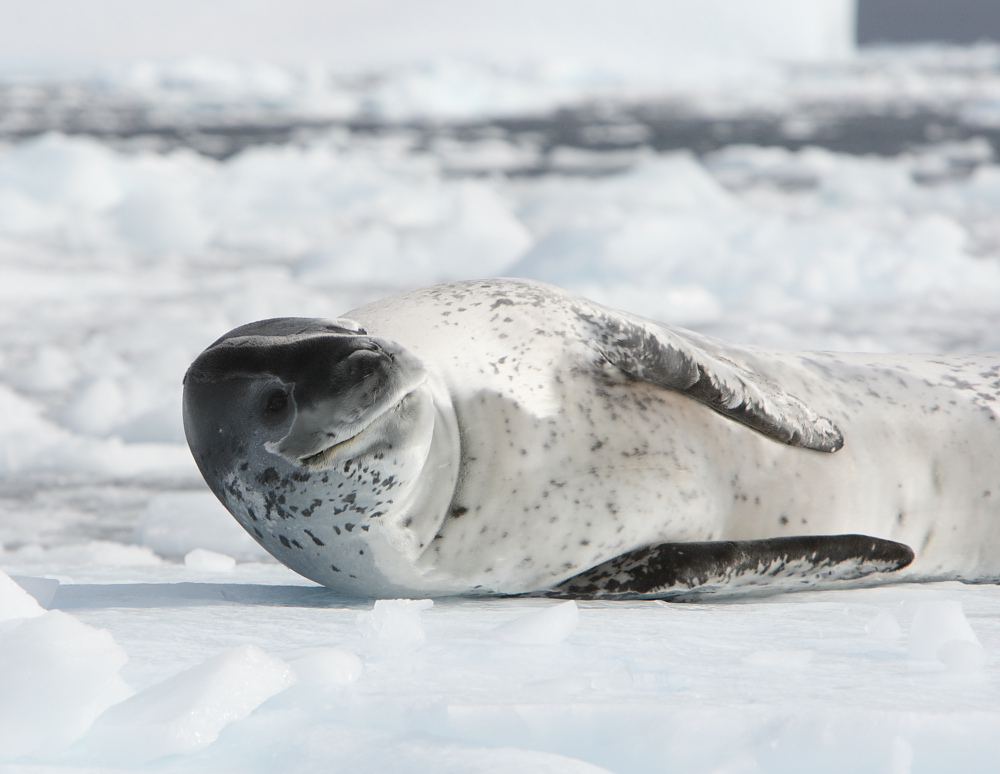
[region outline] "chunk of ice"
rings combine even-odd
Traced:
[[[12,580],[29,594],[42,608],[49,609],[60,585],[58,579],[29,576],[11,576]]]
[[[45,611],[34,597],[18,582],[0,570],[0,621],[4,621],[35,617],[43,615]]]
[[[299,683],[332,686],[346,685],[355,682],[360,676],[363,670],[363,662],[357,655],[344,649],[332,647],[312,647],[298,650],[285,654],[285,658],[294,671]]]
[[[225,651],[138,694],[106,711],[94,724],[88,739],[91,751],[109,760],[124,763],[143,763],[169,754],[190,753],[210,745],[228,724],[245,718],[266,700],[295,682],[294,672],[283,660],[252,645],[243,645]]]
[[[866,633],[871,637],[876,639],[891,640],[902,638],[902,628],[894,614],[888,610],[883,610],[874,617],[865,627]]]
[[[986,650],[978,643],[962,640],[951,640],[939,648],[936,653],[937,658],[950,670],[965,672],[974,672],[984,669],[986,662]]]
[[[491,635],[495,638],[507,642],[519,644],[538,645],[556,644],[566,639],[576,628],[579,618],[579,612],[575,601],[569,600],[539,611],[533,612],[492,629]]]
[[[235,568],[236,560],[228,555],[204,549],[199,548],[189,551],[184,557],[184,565],[193,570],[212,572],[229,572]]]
[[[133,535],[133,540],[165,557],[176,558],[184,557],[194,549],[206,549],[238,558],[269,558],[268,554],[249,536],[211,492],[174,492],[157,495],[151,499]]]
[[[433,601],[428,599],[413,600],[407,599],[377,600],[371,612],[359,615],[359,620],[363,628],[363,638],[367,650],[377,655],[403,655],[417,650],[427,640],[420,618],[421,611],[433,607]]]
[[[955,642],[971,643],[979,647],[979,641],[967,620],[960,602],[952,600],[926,601],[919,605],[910,630],[908,641],[908,651],[911,658],[922,660],[935,660],[943,647]]]
[[[127,660],[127,654],[114,640],[108,631],[94,628],[61,611],[53,611],[38,615],[39,607],[22,589],[14,587],[34,605],[34,617],[0,623],[0,761],[38,752],[55,752],[82,737],[95,718],[106,709],[129,695],[131,691],[118,672]]]
[[[76,433],[106,438],[112,432],[124,409],[125,399],[123,390],[114,378],[100,377],[90,381],[75,393],[70,401],[60,414],[60,420],[63,425]]]

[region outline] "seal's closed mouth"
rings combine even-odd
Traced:
[[[373,417],[371,421],[347,438],[310,455],[301,457],[297,460],[301,465],[311,467],[321,466],[337,453],[350,448],[363,435],[393,412],[398,412],[410,397],[416,392],[416,388],[405,393],[396,401]]]
[[[372,425],[369,425],[351,437],[324,449],[316,453],[299,459],[300,464],[307,466],[313,466],[321,464],[335,452],[342,449],[346,448]]]

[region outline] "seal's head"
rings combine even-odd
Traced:
[[[415,518],[428,505],[424,469],[436,448],[444,446],[436,429],[438,414],[422,361],[394,342],[370,336],[353,321],[279,318],[238,327],[212,344],[191,364],[184,382],[184,426],[189,445],[206,482],[235,517],[268,551],[294,570],[321,583],[353,593],[375,594],[394,585],[392,555],[419,553],[423,549],[421,531],[412,529]],[[440,466],[446,448],[431,461]]]

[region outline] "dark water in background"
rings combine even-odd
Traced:
[[[924,146],[981,138],[992,148],[994,157],[1000,155],[1000,126],[971,121],[954,100],[898,99],[883,101],[816,97],[798,100],[780,110],[761,107],[707,108],[691,100],[666,97],[638,103],[605,99],[556,109],[550,112],[461,121],[433,120],[389,121],[365,114],[339,120],[252,106],[208,110],[166,111],[137,95],[83,82],[0,83],[0,141],[17,142],[51,131],[92,137],[121,150],[140,149],[163,151],[185,147],[221,161],[251,147],[268,144],[306,143],[333,130],[347,130],[360,137],[405,134],[419,151],[443,140],[459,144],[495,139],[536,149],[530,161],[500,170],[457,164],[455,174],[485,174],[498,171],[511,175],[535,175],[550,172],[591,175],[617,172],[631,163],[630,157],[619,152],[647,148],[659,151],[689,150],[700,156],[730,145],[746,144],[796,149],[811,145],[837,152],[890,156]],[[552,157],[560,147],[590,152],[571,162]]]
[[[857,10],[857,40],[860,45],[883,42],[902,42],[931,41],[968,44],[985,40],[1000,41],[1000,4],[995,0],[859,0]]]

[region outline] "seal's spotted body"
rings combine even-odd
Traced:
[[[233,331],[200,355],[186,378],[185,423],[193,451],[207,481],[239,521],[278,559],[310,578],[346,592],[365,595],[560,592],[597,596],[664,595],[745,585],[794,586],[804,581],[849,580],[907,565],[912,545],[919,558],[901,578],[955,577],[970,580],[1000,579],[1000,354],[941,358],[786,353],[737,347],[601,307],[560,289],[526,281],[496,280],[443,285],[393,297],[349,313],[350,321],[269,320]],[[785,539],[798,534],[826,536],[820,544]],[[709,545],[704,551],[675,549],[691,542]],[[737,545],[736,553],[716,550],[718,545]]]

